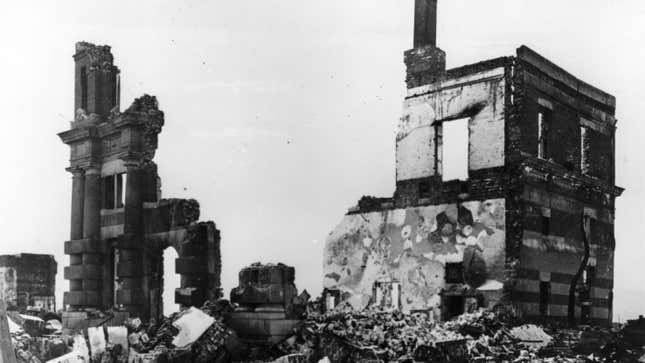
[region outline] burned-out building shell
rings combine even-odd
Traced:
[[[614,200],[624,191],[615,185],[615,97],[579,79],[524,45],[517,49],[516,54],[446,70],[444,52],[435,45],[437,0],[416,0],[415,48],[405,52],[407,93],[396,137],[396,192],[388,198],[362,197],[327,238],[324,255],[324,287],[355,307],[383,304],[409,311],[427,311],[442,320],[476,307],[511,303],[528,317],[606,324],[612,321],[614,258]]]

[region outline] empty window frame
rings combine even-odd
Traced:
[[[468,180],[469,150],[469,118],[459,119],[441,122],[441,132],[442,154],[441,152],[442,178],[444,181],[453,180]]]
[[[124,188],[125,174],[123,173],[105,176],[102,181],[103,197],[102,209],[111,209],[122,208],[124,205]]]
[[[539,290],[539,312],[541,316],[546,316],[548,313],[548,308],[550,297],[550,282],[546,281],[540,281]]]
[[[541,231],[542,235],[546,237],[546,236],[550,235],[551,231],[551,212],[550,208],[542,208],[541,211]]]
[[[580,169],[581,173],[585,174],[589,174],[589,139],[588,141],[589,134],[587,128],[581,125],[580,130]]]
[[[87,70],[85,66],[83,66],[80,70],[80,77],[81,99],[81,108],[86,111],[87,111],[88,97],[88,81]]]
[[[548,159],[549,146],[548,142],[552,111],[545,107],[540,107],[538,114],[537,120],[538,124],[538,157],[544,159]]]

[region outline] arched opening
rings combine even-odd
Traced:
[[[168,247],[163,252],[163,292],[162,296],[163,302],[163,314],[166,316],[179,311],[179,305],[175,303],[175,289],[180,287],[181,279],[180,275],[175,272],[175,260],[179,257],[175,247]]]

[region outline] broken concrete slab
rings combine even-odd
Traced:
[[[512,328],[510,331],[510,335],[516,339],[518,339],[521,344],[529,348],[539,349],[544,347],[551,343],[551,341],[554,339],[549,335],[541,328],[535,325],[531,324],[527,324]]]
[[[172,343],[177,347],[184,347],[196,341],[215,321],[215,319],[202,311],[194,307],[191,307],[172,325],[179,329],[178,335],[174,338]]]
[[[103,353],[105,352],[107,345],[103,327],[91,327],[87,329],[88,337],[89,341],[92,359],[96,359],[100,358]]]

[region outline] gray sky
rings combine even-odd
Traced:
[[[390,196],[394,190],[394,136],[405,90],[402,52],[412,44],[413,0],[252,0],[216,1],[26,1],[6,3],[0,16],[0,103],[3,131],[0,135],[0,161],[5,171],[1,180],[0,254],[24,252],[54,253],[59,263],[58,302],[62,303],[62,269],[69,259],[63,254],[63,242],[69,238],[71,177],[65,170],[70,152],[55,134],[67,129],[73,117],[73,43],[81,40],[111,45],[122,74],[122,109],[143,93],[156,95],[167,117],[156,156],[165,197],[191,197],[200,200],[202,220],[213,220],[222,232],[223,283],[226,295],[237,282],[237,271],[254,261],[282,262],[295,266],[297,287],[318,295],[322,281],[322,246],[326,236],[363,194]],[[643,83],[645,2],[638,0],[535,0],[440,0],[438,43],[446,52],[449,68],[503,55],[513,55],[517,46],[526,44],[575,75],[617,96],[617,183],[628,189],[616,204],[616,318],[635,316],[645,293],[641,277],[645,248],[636,226],[643,225],[642,140],[637,135],[645,133],[639,112],[645,95]]]

